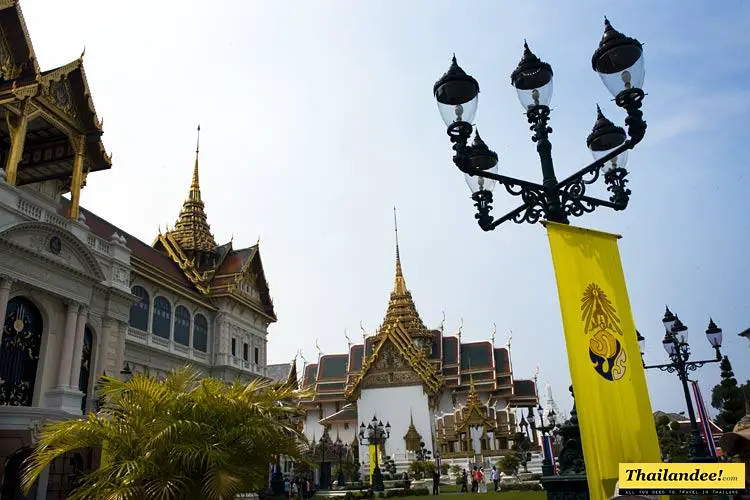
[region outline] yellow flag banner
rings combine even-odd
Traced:
[[[372,478],[376,462],[376,455],[377,445],[368,445],[369,459],[369,474],[370,480],[372,483]]]
[[[661,456],[641,358],[617,243],[620,236],[550,222],[546,223],[557,283],[570,370],[581,435],[590,499],[595,500],[609,499],[613,496],[617,485],[620,463],[661,463]]]

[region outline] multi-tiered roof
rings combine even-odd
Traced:
[[[356,408],[347,404],[356,402],[362,383],[382,360],[383,356],[391,356],[392,350],[396,351],[405,365],[415,373],[428,394],[435,395],[448,391],[452,394],[468,394],[471,379],[479,393],[507,401],[512,406],[535,406],[537,402],[536,386],[534,380],[514,380],[508,347],[496,347],[489,341],[461,343],[461,330],[455,335],[445,335],[443,328],[428,329],[421,318],[405,280],[397,240],[396,247],[396,267],[394,285],[383,322],[374,335],[366,338],[363,343],[351,345],[348,353],[321,355],[318,362],[304,366],[302,386],[315,388],[315,398],[306,404],[337,403],[341,411],[326,418],[324,423],[356,419]],[[398,385],[397,379],[388,385]]]

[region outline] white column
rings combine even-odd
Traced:
[[[73,301],[67,301],[66,304],[67,309],[66,318],[65,330],[62,343],[60,357],[60,362],[58,370],[57,387],[65,387],[69,386],[72,359],[74,349],[76,324],[80,305]]]
[[[13,281],[13,279],[9,277],[5,276],[0,276],[0,329],[4,328],[4,323],[7,310],[7,304],[9,300],[10,292]]]
[[[116,363],[115,368],[116,372],[111,375],[120,377],[120,371],[124,368],[126,360],[125,358],[126,340],[127,332],[130,325],[126,322],[119,321],[116,326],[118,333],[117,340]]]
[[[70,381],[69,386],[76,391],[78,388],[81,368],[82,352],[84,341],[85,328],[88,316],[88,311],[86,307],[82,306],[79,311],[76,324],[74,348],[71,364]]]
[[[97,338],[97,342],[95,358],[95,368],[96,380],[107,368],[107,353],[110,341],[112,337],[112,330],[116,328],[117,322],[110,318],[103,318],[101,331]],[[114,376],[114,373],[110,373],[109,376]]]

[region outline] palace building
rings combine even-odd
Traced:
[[[535,380],[514,379],[509,346],[497,348],[492,341],[464,341],[460,330],[454,335],[445,334],[443,326],[436,329],[427,328],[418,312],[403,273],[396,230],[396,262],[394,283],[383,322],[374,335],[365,335],[362,343],[349,345],[348,350],[340,354],[320,355],[317,363],[304,365],[302,387],[314,389],[315,397],[302,403],[306,410],[305,435],[315,446],[322,442],[339,441],[359,449],[359,460],[366,472],[369,459],[367,447],[359,445],[359,433],[374,420],[389,425],[390,437],[386,440],[382,456],[389,456],[400,470],[416,457],[423,447],[446,463],[492,463],[509,450],[516,427],[516,409],[537,408],[538,399]],[[330,478],[330,464],[320,462],[321,476]]]
[[[42,422],[79,416],[96,405],[93,387],[100,374],[116,375],[147,371],[157,375],[189,362],[208,375],[230,380],[260,377],[285,378],[290,365],[267,366],[267,327],[277,319],[257,244],[243,247],[217,242],[209,227],[200,188],[198,148],[187,195],[173,228],[156,232],[150,245],[80,206],[80,197],[88,175],[112,169],[112,157],[102,144],[102,127],[84,71],[83,56],[61,67],[43,71],[39,65],[17,0],[0,0],[0,216],[0,318],[4,319],[0,352],[0,476],[1,498],[20,498],[19,467],[34,443]],[[54,462],[40,479],[29,498],[50,499],[65,498],[81,470],[96,466],[95,452],[71,454]],[[188,185],[190,166],[186,165],[184,182]]]

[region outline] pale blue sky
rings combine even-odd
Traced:
[[[261,235],[261,252],[280,321],[269,329],[269,361],[288,361],[300,347],[309,361],[316,359],[315,338],[325,353],[345,350],[344,329],[358,339],[360,320],[371,333],[383,318],[394,273],[392,206],[398,206],[402,259],[408,284],[427,326],[438,326],[444,309],[450,333],[464,320],[464,340],[487,339],[495,322],[501,344],[512,329],[515,376],[528,378],[539,364],[541,385],[550,382],[560,403],[567,408],[568,371],[553,271],[543,227],[508,225],[486,234],[476,226],[468,189],[451,160],[451,148],[432,96],[432,84],[448,67],[452,51],[481,85],[477,122],[487,143],[499,154],[501,173],[540,181],[537,157],[509,76],[520,58],[523,38],[555,70],[551,141],[560,179],[591,160],[585,144],[599,102],[607,116],[620,124],[623,118],[589,62],[602,34],[605,13],[617,29],[645,43],[648,133],[642,145],[630,155],[632,204],[625,213],[598,212],[575,223],[623,234],[620,246],[636,323],[648,340],[647,362],[663,362],[661,319],[666,302],[691,329],[696,358],[713,355],[703,334],[710,314],[725,331],[725,348],[741,381],[750,378],[750,346],[736,333],[750,326],[749,222],[743,197],[750,187],[747,164],[750,63],[750,2],[727,0],[719,10],[707,2],[640,1],[605,5],[601,2],[396,1],[90,1],[26,0],[21,4],[42,66],[47,69],[75,59],[86,46],[85,67],[99,115],[105,117],[105,144],[115,157],[112,171],[90,176],[81,203],[149,243],[160,225],[173,224],[189,186],[197,122],[202,124],[201,168],[203,195],[216,239],[249,246]],[[675,375],[648,374],[654,408],[683,411],[685,402]],[[699,371],[705,396],[719,379],[717,364]],[[497,191],[497,216],[516,202]]]

